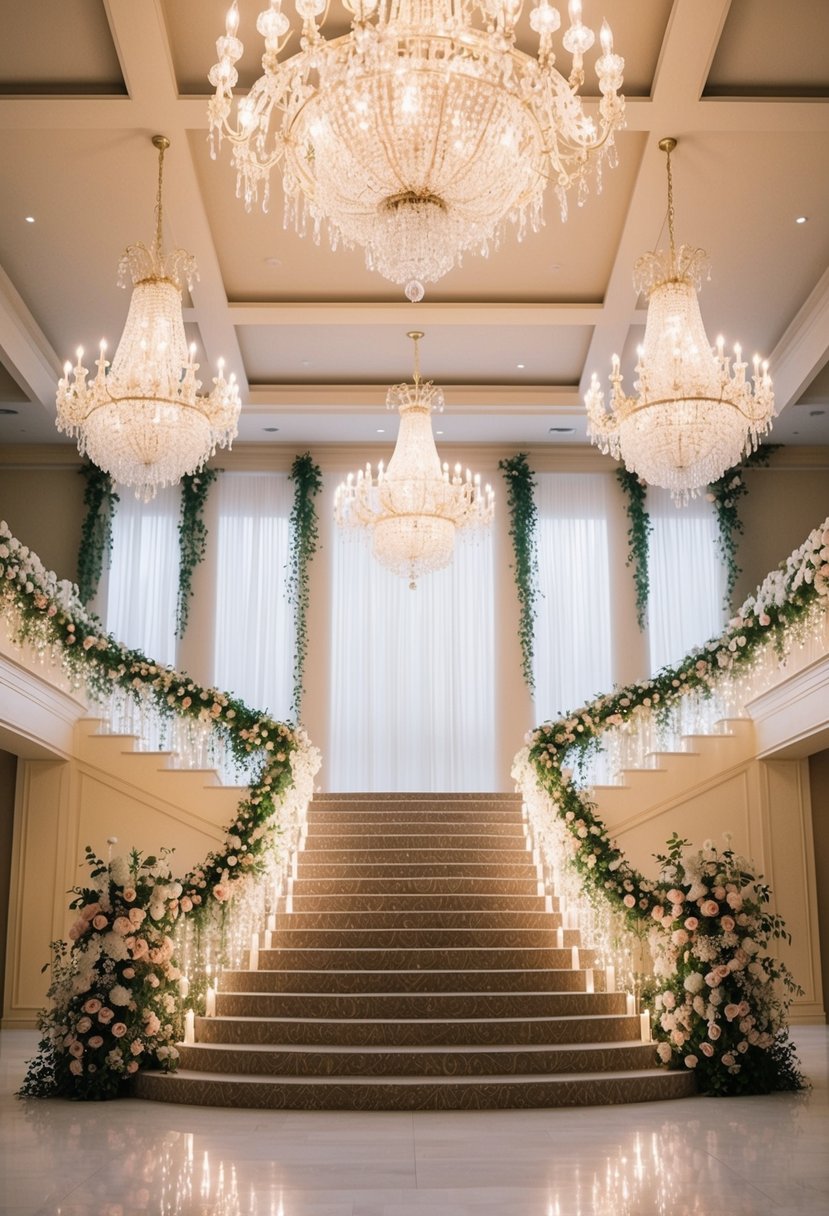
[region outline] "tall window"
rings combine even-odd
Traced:
[[[266,709],[280,721],[290,717],[293,683],[294,637],[293,615],[285,595],[286,569],[289,553],[289,522],[294,493],[286,473],[222,473],[215,486],[218,503],[217,544],[217,588],[214,667],[216,685],[241,697],[251,708]]]
[[[655,671],[666,664],[677,662],[692,649],[720,632],[723,621],[723,600],[725,588],[725,570],[717,549],[717,525],[712,505],[702,496],[679,508],[674,505],[667,490],[648,488],[647,507],[653,526],[650,542],[649,574],[650,582],[648,621],[651,671]]]
[[[410,590],[406,580],[390,574],[373,559],[368,543],[338,532],[333,541],[332,650],[329,753],[326,758],[327,784],[334,791],[485,791],[495,789],[495,746],[492,540],[488,534],[477,541],[459,541],[450,567],[420,579],[416,590]]]
[[[138,501],[130,489],[119,487],[120,500],[114,514],[112,557],[109,574],[106,610],[106,627],[121,643],[140,650],[161,665],[174,664],[176,656],[175,619],[179,565],[178,527],[180,514],[180,488],[175,486],[161,489],[149,504]]]
[[[550,474],[537,475],[539,594],[535,630],[535,706],[537,722],[553,719],[612,688],[612,652],[607,514],[609,507],[608,478],[601,474]]]

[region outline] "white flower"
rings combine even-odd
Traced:
[[[684,989],[692,994],[696,994],[702,991],[705,986],[705,978],[700,972],[692,972],[685,977],[684,984]]]
[[[111,1004],[119,1006],[125,1006],[129,1004],[131,999],[131,994],[124,986],[117,984],[111,988],[109,995],[109,1000]]]

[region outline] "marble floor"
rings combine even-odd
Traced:
[[[321,1113],[238,1111],[154,1104],[135,1100],[82,1104],[14,1098],[37,1037],[26,1030],[0,1032],[0,1213],[4,1216],[435,1216],[817,1216],[829,1214],[829,1028],[805,1026],[793,1033],[813,1088],[806,1094],[723,1100],[698,1098],[633,1106],[541,1111],[434,1113]]]

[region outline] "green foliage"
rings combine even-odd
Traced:
[[[112,522],[116,505],[120,499],[114,489],[111,476],[87,460],[78,472],[85,478],[84,504],[87,509],[81,531],[81,538],[77,563],[77,581],[79,597],[88,605],[96,593],[103,569],[104,559],[112,551]]]
[[[726,567],[726,590],[724,596],[724,606],[726,611],[730,610],[732,595],[741,570],[736,558],[738,544],[737,537],[744,532],[744,526],[738,511],[738,503],[747,492],[748,488],[742,476],[743,470],[755,467],[765,467],[780,445],[763,445],[751,453],[739,464],[730,469],[708,487],[708,498],[713,503],[717,518],[718,530],[718,543],[722,559]]]
[[[519,634],[522,656],[522,671],[529,690],[534,690],[534,676],[533,672],[535,605],[538,589],[537,546],[536,542],[537,512],[533,491],[536,484],[533,472],[528,465],[526,453],[518,453],[515,457],[499,461],[499,467],[506,481],[508,506],[510,511],[510,534],[513,544],[515,580],[520,609]]]
[[[616,469],[616,477],[626,497],[626,511],[629,523],[628,537],[629,547],[626,565],[633,566],[633,571],[636,596],[637,622],[641,630],[645,626],[649,593],[649,540],[652,524],[645,505],[647,489],[646,483],[624,467]]]
[[[212,483],[217,475],[217,470],[204,468],[193,474],[184,474],[181,484],[181,512],[178,530],[180,556],[176,619],[176,636],[180,638],[184,635],[189,615],[190,600],[192,595],[192,578],[195,568],[204,558],[207,540],[207,529],[203,519],[204,506]]]
[[[294,612],[295,631],[294,680],[292,711],[299,719],[304,688],[303,681],[307,647],[307,618],[310,580],[309,565],[318,547],[318,523],[314,499],[322,487],[322,472],[312,458],[309,451],[294,458],[289,477],[295,483],[294,502],[290,518],[291,536],[288,566],[287,595]]]

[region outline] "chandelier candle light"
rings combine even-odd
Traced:
[[[403,286],[410,301],[422,299],[425,282],[435,282],[459,263],[464,252],[489,254],[509,221],[522,232],[540,227],[543,190],[553,180],[564,220],[567,190],[576,183],[581,204],[591,167],[598,169],[625,114],[620,92],[624,60],[613,52],[612,31],[603,23],[595,69],[600,95],[596,116],[585,113],[577,92],[585,80],[584,58],[595,42],[595,33],[582,22],[582,0],[569,0],[570,23],[561,40],[572,61],[567,78],[557,69],[552,37],[561,24],[560,12],[545,0],[536,0],[528,20],[539,41],[537,57],[517,49],[516,28],[524,0],[342,0],[351,20],[350,33],[322,36],[330,0],[294,0],[302,25],[299,51],[279,59],[293,32],[280,0],[271,0],[256,22],[265,44],[263,74],[238,102],[235,125],[230,115],[243,45],[238,37],[239,11],[234,0],[209,78],[216,91],[209,104],[212,154],[224,136],[232,141],[238,191],[249,208],[260,195],[267,211],[270,171],[282,161],[285,221],[303,235],[309,222],[316,241],[325,222],[332,246],[363,247],[368,268]]]
[[[179,248],[165,255],[162,243],[162,203],[163,159],[170,140],[158,134],[151,139],[159,154],[155,236],[149,249],[142,243],[127,247],[119,264],[119,285],[125,286],[128,271],[133,281],[133,291],[125,328],[111,365],[106,359],[106,342],[101,342],[96,375],[88,382],[82,347],[77,350],[77,364],[66,363],[57,391],[57,429],[76,437],[79,450],[122,485],[133,487],[137,497],[150,500],[160,486],[177,483],[183,475],[196,472],[219,447],[229,446],[236,434],[240,407],[238,387],[233,374],[226,381],[221,360],[209,396],[198,396],[201,383],[196,377],[195,346],[186,347],[181,298],[184,283],[191,290],[197,275],[194,257]]]
[[[644,254],[634,268],[634,288],[649,295],[644,344],[639,348],[633,397],[624,396],[618,355],[613,355],[609,409],[605,409],[605,396],[595,372],[586,399],[589,438],[646,482],[669,489],[678,505],[688,501],[757,447],[772,425],[774,398],[768,364],[753,356],[753,383],[747,379],[740,344],[734,346],[734,363],[724,352],[724,338],[718,337],[715,349],[710,346],[701,318],[697,293],[709,262],[703,249],[675,245],[671,155],[678,141],[667,137],[658,144],[667,157],[669,251]]]
[[[465,480],[459,463],[451,474],[448,463],[441,465],[432,433],[431,412],[443,410],[443,390],[420,379],[419,342],[424,334],[414,330],[407,335],[414,341],[414,381],[389,388],[386,407],[399,409],[400,425],[397,441],[387,469],[381,461],[375,477],[370,463],[337,488],[334,507],[336,523],[345,527],[360,527],[372,531],[372,552],[377,561],[397,575],[408,578],[412,590],[419,576],[446,567],[452,560],[456,531],[490,526],[494,513],[494,494],[489,484],[482,488],[479,475],[466,470]]]

